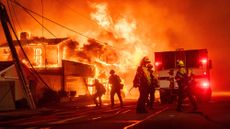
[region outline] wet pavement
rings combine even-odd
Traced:
[[[177,103],[169,104],[165,104],[155,103],[153,110],[149,110],[149,112],[144,114],[136,114],[135,109],[136,105],[136,100],[126,100],[123,108],[119,108],[119,102],[114,108],[110,108],[109,101],[105,102],[102,108],[95,108],[95,105],[90,104],[82,105],[76,102],[66,103],[57,107],[53,106],[48,107],[39,109],[35,111],[31,111],[27,110],[23,111],[1,112],[0,115],[0,127],[9,128],[35,128],[58,129],[74,128],[83,129],[95,128],[106,129],[122,129],[137,128],[144,129],[142,128],[157,129],[200,129],[230,129],[230,97],[216,96],[210,102],[206,103],[199,103],[199,110],[194,112],[188,101],[184,103],[184,112],[177,112],[175,109]]]

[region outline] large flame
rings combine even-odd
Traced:
[[[108,12],[107,4],[106,3],[96,4],[98,3],[93,3],[92,2],[91,7],[96,10],[94,13],[91,13],[91,18],[97,22],[100,26],[107,30],[111,30],[113,28],[111,28],[113,24],[112,18],[108,15],[107,11]]]
[[[20,0],[20,3],[26,7],[38,13],[42,14],[46,17],[92,38],[94,38],[112,46],[115,51],[115,57],[113,51],[111,52],[109,47],[103,47],[103,55],[108,55],[110,56],[98,57],[93,57],[85,52],[84,46],[88,43],[88,38],[86,38],[68,30],[62,28],[48,21],[43,19],[43,25],[56,35],[56,37],[70,37],[79,43],[75,49],[77,57],[71,57],[71,60],[75,60],[93,63],[95,59],[108,63],[119,64],[119,66],[130,65],[130,67],[137,65],[140,59],[143,55],[147,55],[153,59],[153,52],[155,51],[175,50],[177,48],[193,49],[202,48],[208,48],[210,59],[213,59],[213,63],[222,61],[223,59],[222,55],[228,54],[229,44],[229,15],[230,9],[228,6],[230,1],[226,0],[222,1],[210,0],[211,1],[201,0],[197,1],[185,0],[184,1],[178,0],[173,1],[167,0],[141,0],[137,1],[129,0],[106,0],[108,1],[94,0],[87,1],[81,0],[47,0],[42,2],[38,0]],[[49,38],[53,38],[52,34],[51,34],[40,26],[39,24],[19,7],[12,3],[12,7],[11,11],[12,17],[9,18],[16,23],[15,24],[18,31],[31,31],[30,35],[43,36]],[[229,83],[228,75],[229,71],[228,67],[230,63],[225,61],[227,63],[216,63],[215,66],[216,66],[211,75],[213,88],[221,90],[230,88],[226,85]],[[6,50],[0,53],[2,59],[13,59],[6,54],[8,50]],[[123,73],[126,71],[127,66],[117,69]],[[42,23],[42,19],[34,15],[36,19]],[[221,71],[226,71],[224,75],[220,77]],[[0,38],[1,42],[4,42],[5,38]],[[132,80],[125,79],[125,83]],[[44,5],[43,11],[41,7],[42,3]],[[2,1],[6,6],[6,1]],[[95,64],[99,67],[99,63],[95,63]],[[78,56],[85,57],[80,59]],[[66,57],[70,58],[67,53]],[[127,48],[127,52],[123,51]],[[58,57],[62,58],[62,54]]]
[[[58,45],[57,49],[58,53],[57,57],[52,57],[56,54],[50,54],[49,51],[42,51],[38,48],[35,48],[34,63],[37,67],[56,67],[61,66],[61,59],[76,61],[92,64],[96,67],[96,74],[95,78],[101,79],[105,85],[108,90],[109,90],[108,80],[109,76],[109,71],[113,68],[122,79],[125,85],[123,91],[126,95],[130,96],[129,90],[132,86],[132,83],[136,69],[140,61],[144,56],[148,56],[153,60],[153,55],[155,44],[154,40],[149,40],[145,34],[137,28],[143,23],[138,22],[134,16],[130,15],[126,12],[124,12],[124,15],[113,16],[109,7],[109,4],[105,2],[102,3],[88,2],[90,9],[89,15],[91,19],[99,26],[99,29],[91,29],[89,30],[85,29],[85,35],[89,35],[95,38],[87,38],[79,36],[72,36],[67,40]],[[46,62],[47,58],[50,59],[50,57],[55,60],[58,58],[55,64],[50,64],[40,65],[45,62]],[[43,53],[47,53],[45,59],[41,59],[40,55]],[[89,88],[91,95],[93,92],[93,88]],[[134,92],[132,97],[137,97]],[[84,25],[88,27],[86,22]],[[58,28],[57,32],[61,32]],[[34,29],[33,31],[35,34],[36,32]]]
[[[127,94],[128,94],[128,90],[132,87],[132,80],[136,69],[138,65],[141,58],[149,54],[147,50],[148,50],[146,45],[142,43],[142,41],[136,32],[136,23],[135,19],[131,19],[123,16],[118,18],[117,18],[116,22],[109,13],[108,5],[105,3],[90,3],[90,7],[92,7],[93,11],[90,15],[92,19],[93,20],[102,28],[105,30],[101,32],[101,31],[97,32],[98,38],[100,38],[104,40],[109,43],[110,46],[105,46],[107,49],[107,51],[113,51],[117,57],[115,61],[111,62],[109,61],[110,59],[105,60],[98,58],[97,57],[94,61],[99,64],[103,66],[102,67],[98,65],[99,72],[104,72],[108,73],[110,68],[111,69],[115,69],[119,75],[123,78],[123,82],[127,86],[122,90]],[[103,56],[113,56],[106,52],[100,54]],[[126,76],[129,74],[131,76]]]
[[[91,12],[91,18],[97,22],[99,26],[100,26],[106,30],[104,31],[110,31],[109,34],[101,34],[101,32],[98,32],[98,36],[100,39],[100,36],[104,39],[108,41],[112,47],[113,48],[109,50],[111,51],[115,51],[116,55],[117,54],[118,58],[115,63],[116,63],[116,65],[114,65],[114,63],[110,63],[110,65],[118,66],[117,67],[118,71],[122,73],[129,72],[128,70],[135,68],[136,68],[140,60],[143,56],[148,55],[147,46],[141,42],[140,37],[135,33],[136,29],[136,23],[135,19],[131,19],[131,20],[125,17],[121,17],[115,22],[110,15],[108,7],[106,3],[91,3],[91,7],[93,8],[94,12]],[[107,61],[96,60],[104,63]],[[110,38],[111,34],[113,35],[113,38]]]

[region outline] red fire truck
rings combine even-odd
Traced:
[[[160,98],[162,103],[169,103],[176,99],[177,94],[178,90],[178,86],[174,78],[177,71],[177,61],[181,60],[182,61],[183,61],[186,68],[189,71],[193,74],[194,82],[195,82],[193,86],[194,95],[195,95],[198,101],[209,101],[211,98],[212,91],[210,85],[210,70],[212,66],[212,63],[210,59],[209,61],[208,54],[208,50],[206,49],[200,49],[190,50],[178,49],[175,51],[171,51],[155,52],[155,69],[158,76],[160,88]]]

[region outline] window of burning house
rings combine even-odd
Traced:
[[[36,66],[41,66],[42,64],[42,49],[40,48],[36,48],[34,49],[35,57],[35,61],[36,65],[35,63]]]

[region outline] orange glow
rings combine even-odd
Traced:
[[[112,19],[108,13],[107,14],[108,10],[107,5],[106,3],[102,3],[98,4],[97,3],[93,3],[92,5],[91,3],[91,7],[97,10],[96,12],[92,13],[91,14],[92,19],[94,19],[99,25],[108,30],[110,29],[112,28],[110,28],[112,24],[113,24]]]
[[[127,40],[127,42],[135,42],[137,40],[133,32],[136,28],[136,24],[135,21],[130,22],[130,23],[124,18],[120,19],[117,23],[117,24],[114,25],[114,30],[117,35],[117,37],[121,37]]]
[[[91,96],[93,93],[93,87],[88,87],[88,89]]]
[[[114,69],[119,76],[123,79],[124,87],[123,91],[128,98],[137,98],[138,94],[138,90],[133,90],[135,95],[131,96],[128,91],[133,86],[132,83],[136,69],[144,56],[148,56],[152,61],[153,57],[153,54],[156,48],[161,49],[169,48],[168,43],[163,34],[164,31],[168,31],[161,19],[160,15],[162,11],[156,8],[150,9],[148,3],[139,3],[143,6],[147,6],[143,10],[135,14],[132,10],[131,6],[126,10],[112,9],[113,7],[107,2],[87,2],[89,10],[84,11],[89,18],[94,24],[82,21],[77,17],[73,17],[68,13],[64,14],[65,18],[59,18],[61,23],[78,31],[85,35],[100,41],[100,43],[96,42],[96,45],[106,43],[100,47],[89,46],[93,43],[88,41],[90,39],[65,31],[64,29],[56,28],[48,23],[44,25],[51,29],[53,33],[59,37],[64,36],[73,37],[76,42],[75,46],[68,45],[66,42],[57,45],[57,54],[54,54],[49,51],[43,51],[35,50],[35,57],[34,61],[37,67],[56,67],[61,66],[61,60],[63,59],[91,64],[96,67],[96,73],[95,77],[102,81],[109,93],[110,87],[107,81],[109,76],[110,69]],[[140,17],[138,14],[144,12],[154,12],[152,16]],[[30,37],[37,34],[41,34],[39,29],[30,28],[34,31],[30,33]],[[48,57],[53,60],[58,63],[46,63]],[[173,29],[179,26],[179,28],[183,28],[183,23],[176,26],[173,25]],[[89,92],[93,94],[93,88],[89,88]],[[37,43],[33,46],[39,45],[43,46],[43,43]],[[73,20],[73,23],[65,23],[69,20]],[[51,35],[44,33],[45,37]],[[39,54],[45,54],[40,58]],[[116,13],[116,11],[121,11],[121,13]],[[179,18],[177,22],[182,22]],[[63,11],[62,13],[66,11],[63,7]],[[149,21],[146,23],[142,22],[144,21]],[[149,31],[148,29],[153,29]]]
[[[160,100],[160,93],[159,89],[156,89],[155,92],[155,102],[160,102],[158,103],[162,102]]]
[[[148,56],[152,61],[155,51],[167,51],[176,50],[176,48],[192,49],[207,48],[209,52],[209,57],[201,56],[197,62],[202,67],[209,68],[209,59],[212,59],[213,68],[210,73],[206,73],[211,76],[212,88],[215,90],[229,90],[230,79],[228,78],[230,62],[222,56],[228,55],[230,38],[229,19],[228,20],[230,9],[229,7],[230,1],[226,0],[222,1],[211,1],[207,3],[206,1],[193,1],[187,0],[183,1],[163,0],[144,0],[134,1],[130,0],[126,1],[118,0],[72,0],[68,1],[56,0],[48,0],[44,2],[44,16],[84,35],[93,38],[109,45],[103,47],[108,50],[101,55],[92,53],[90,47],[87,52],[82,47],[89,42],[87,38],[63,28],[44,19],[44,26],[56,36],[54,36],[44,29],[22,9],[14,5],[17,15],[13,16],[13,20],[19,18],[19,23],[15,25],[15,30],[30,31],[29,38],[34,36],[50,38],[59,37],[72,37],[79,43],[72,54],[76,57],[66,55],[66,59],[98,65],[99,73],[108,73],[109,69],[114,68],[124,79],[126,84],[130,89],[132,86],[132,82],[135,71],[139,62],[143,56]],[[41,14],[41,1],[37,0],[20,0],[20,3],[35,12]],[[63,57],[63,49],[60,47],[58,62],[58,66],[61,66],[61,60]],[[102,64],[94,61],[97,59],[108,64],[118,64],[118,68],[111,65],[100,65]],[[9,55],[3,55],[0,51],[0,59],[12,59]],[[34,54],[31,54],[30,58],[33,65],[35,65]],[[206,65],[201,62],[202,58],[208,58]],[[115,51],[114,53],[108,53],[111,49]],[[35,16],[39,21],[43,18]],[[85,51],[85,53],[78,53],[78,51]],[[49,63],[45,65],[49,68]],[[46,59],[43,59],[43,65]],[[3,2],[7,5],[6,1]],[[99,53],[102,52],[95,50]],[[3,37],[1,40],[5,40]]]
[[[220,92],[214,92],[213,91],[212,96],[230,96],[230,92],[222,91],[218,91]]]
[[[209,82],[205,81],[207,82],[202,82],[202,87],[204,88],[208,88],[209,86]]]
[[[157,67],[161,65],[161,62],[155,62],[155,66]]]
[[[207,60],[208,59],[204,58],[202,59],[201,60],[202,65],[203,64],[207,64]]]
[[[36,66],[38,66],[38,67],[42,65],[42,49],[40,48],[35,48],[35,58]]]
[[[94,86],[93,88],[94,80],[96,79],[92,78],[88,78],[87,80],[88,90],[90,95],[93,95],[94,91]]]
[[[66,54],[67,56],[67,47],[64,47],[63,50],[63,59],[67,59]]]

